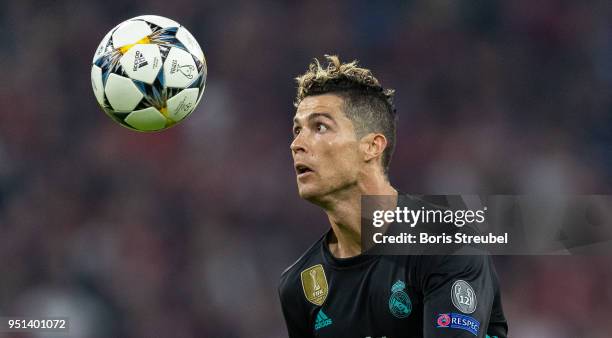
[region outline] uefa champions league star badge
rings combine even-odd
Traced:
[[[412,310],[412,304],[410,299],[406,292],[404,292],[405,288],[405,283],[399,280],[394,283],[391,289],[392,293],[389,299],[389,310],[395,317],[400,318],[405,318],[409,316]]]
[[[321,306],[324,302],[328,294],[328,285],[324,270],[322,264],[318,264],[301,272],[301,280],[304,293],[307,300],[312,303],[316,305]]]

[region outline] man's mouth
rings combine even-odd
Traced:
[[[313,170],[309,167],[303,164],[296,164],[295,167],[296,173],[298,177],[313,172]]]

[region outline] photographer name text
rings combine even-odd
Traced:
[[[379,244],[451,244],[508,244],[508,233],[504,233],[503,235],[495,235],[491,233],[482,235],[470,235],[463,233],[456,233],[453,235],[448,235],[445,233],[435,235],[423,232],[418,234],[406,233],[401,233],[397,235],[385,235],[381,233],[375,233],[373,236],[373,242]]]

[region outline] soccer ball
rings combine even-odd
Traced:
[[[204,54],[198,43],[187,29],[171,19],[153,15],[143,15],[124,21],[108,32],[99,45],[93,57],[91,72],[92,87],[97,101],[106,114],[115,121],[128,128],[139,131],[159,131],[177,124],[192,112],[201,100],[207,76],[207,66]]]

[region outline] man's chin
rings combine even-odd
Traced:
[[[320,190],[315,187],[307,185],[302,185],[298,184],[298,193],[301,198],[308,201],[313,202],[317,201],[321,196],[322,194]]]
[[[329,195],[330,191],[329,190],[321,189],[320,187],[312,186],[298,186],[298,192],[300,197],[305,200],[309,202],[318,206],[323,207],[328,203],[329,199]]]
[[[298,193],[299,195],[302,199],[309,200],[313,198],[316,198],[317,194],[309,189],[298,187]]]

